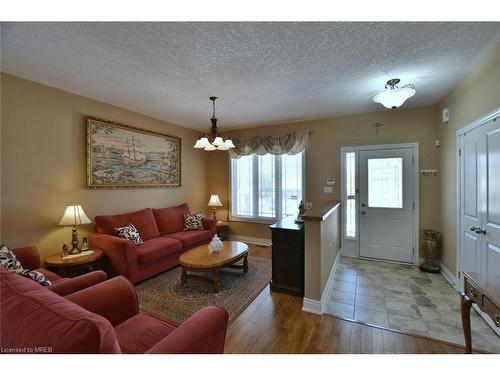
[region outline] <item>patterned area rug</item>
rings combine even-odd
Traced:
[[[211,282],[190,277],[184,285],[180,283],[181,267],[176,268],[163,273],[153,278],[136,285],[140,309],[164,319],[177,323],[181,323],[198,310],[206,306],[214,305],[225,308],[229,314],[229,324],[233,322],[270,282],[271,276],[271,260],[267,258],[248,256],[248,273],[244,274],[241,270],[233,269],[225,269],[220,272],[220,290],[219,294],[213,294]]]

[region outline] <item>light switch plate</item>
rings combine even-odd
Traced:
[[[324,193],[333,193],[333,187],[331,186],[324,186]]]
[[[330,178],[328,179],[327,180],[327,185],[333,186],[337,183],[336,182],[335,178]]]

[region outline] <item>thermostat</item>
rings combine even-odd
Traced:
[[[333,186],[337,183],[336,182],[335,178],[331,178],[327,179],[327,185],[329,186]]]

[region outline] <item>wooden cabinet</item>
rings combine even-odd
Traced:
[[[272,280],[270,286],[270,290],[299,296],[304,296],[304,229],[303,224],[295,223],[294,219],[285,218],[270,226],[272,234]]]

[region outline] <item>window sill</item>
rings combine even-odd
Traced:
[[[228,222],[239,222],[248,223],[259,224],[270,225],[275,223],[279,220],[275,219],[258,219],[254,218],[234,217],[230,217]]]

